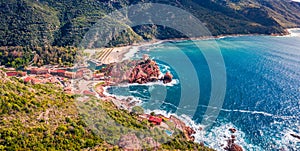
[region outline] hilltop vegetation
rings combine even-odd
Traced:
[[[69,47],[80,47],[83,38],[90,28],[106,15],[116,10],[132,5],[145,2],[161,3],[179,7],[189,12],[202,21],[209,30],[212,35],[237,34],[281,34],[286,32],[284,28],[299,27],[300,23],[300,4],[286,0],[279,1],[265,0],[231,0],[227,1],[219,0],[137,0],[120,0],[116,1],[106,0],[66,0],[62,1],[50,0],[41,0],[37,1],[27,0],[8,0],[0,2],[0,42],[1,49],[0,56],[0,61],[2,65],[17,67],[21,67],[28,64],[41,66],[47,64],[72,65],[75,53],[68,53]],[[100,43],[95,39],[93,43],[88,44],[89,47],[106,47],[127,45],[143,41],[143,40],[160,39],[181,38],[186,36],[179,32],[168,27],[153,24],[141,25],[133,27],[123,24],[117,25],[116,23],[110,24],[108,23],[101,26],[105,29],[109,28],[114,31],[117,31],[119,25],[127,28],[119,32],[107,34],[104,38],[107,42],[106,46]],[[15,57],[16,52],[23,55]]]
[[[47,0],[32,1],[30,0],[8,0],[0,2],[1,11],[0,16],[0,46],[42,46],[46,45],[59,46],[75,46],[79,44],[82,38],[89,28],[105,15],[117,9],[142,2],[151,2],[168,4],[179,7],[186,10],[194,15],[206,25],[213,35],[228,34],[240,34],[257,33],[261,34],[284,33],[284,28],[291,27],[297,27],[300,23],[300,7],[298,3],[286,1],[250,0],[232,0],[228,1],[218,0],[183,0],[177,1],[173,0],[169,1],[163,0],[120,0],[116,1],[104,0],[67,0],[63,1]],[[110,39],[117,42],[112,42],[111,45],[115,45],[128,44],[140,41],[142,36],[145,40],[155,38],[161,39],[179,37],[184,36],[171,29],[165,27],[154,25],[144,25],[135,27],[124,32],[129,34],[111,35]]]

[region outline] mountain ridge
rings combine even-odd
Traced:
[[[183,0],[177,1],[173,0],[169,1],[163,0],[122,0],[118,1],[98,0],[85,0],[81,1],[77,0],[58,1],[50,0],[42,0],[38,1],[24,0],[19,1],[13,0],[0,2],[0,8],[7,8],[1,10],[0,19],[1,26],[0,29],[0,46],[42,46],[46,45],[63,46],[78,46],[84,35],[88,30],[93,25],[106,14],[118,9],[131,5],[144,2],[161,3],[178,7],[186,10],[195,16],[200,20],[205,23],[207,27],[213,35],[236,34],[280,34],[285,33],[285,28],[299,27],[300,23],[300,6],[297,2],[281,1],[243,0],[245,1],[233,0],[226,1],[218,0],[205,0],[201,1],[195,0]],[[130,40],[121,39],[119,43],[111,43],[111,45],[125,45],[142,40],[135,35],[139,35],[145,39],[158,39],[181,38],[181,35],[169,29],[153,25],[142,25],[138,27],[131,27],[134,32],[128,34]],[[142,30],[145,28],[151,31],[146,35],[147,31]],[[116,39],[117,35],[108,38]],[[168,31],[172,34],[167,34]]]

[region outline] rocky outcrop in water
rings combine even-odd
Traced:
[[[231,135],[228,139],[227,141],[227,145],[224,149],[228,151],[243,151],[243,148],[237,144],[235,143],[236,139],[237,139],[235,135]],[[237,132],[238,131],[234,128],[229,128],[229,130],[232,134]]]
[[[148,59],[143,61],[142,61],[137,64],[132,70],[128,80],[129,80],[129,83],[137,83],[141,84],[149,82],[154,82],[158,80],[159,79],[160,71],[158,66],[156,62],[150,59]]]
[[[169,71],[167,72],[166,73],[163,78],[163,83],[170,83],[172,81],[173,77],[173,76]]]
[[[197,132],[190,127],[186,126],[184,130],[185,133],[187,138],[188,138],[188,140],[194,141],[195,139],[196,138],[192,135],[196,133]]]
[[[232,133],[235,133],[237,130],[235,128],[231,128],[228,130]]]
[[[142,84],[150,82],[154,82],[160,80],[164,82],[162,83],[168,83],[172,81],[173,75],[169,72],[168,72],[162,77],[160,77],[161,73],[158,64],[153,60],[148,57],[144,57],[144,59],[138,60],[127,60],[120,63],[116,63],[108,65],[104,68],[102,68],[100,72],[104,73],[106,77],[110,77],[110,81],[112,81],[116,83],[126,82],[133,83],[137,83]]]
[[[225,150],[230,151],[243,151],[242,147],[234,143],[233,143],[229,145],[225,148]]]

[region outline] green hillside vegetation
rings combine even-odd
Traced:
[[[285,28],[299,27],[300,23],[300,4],[286,0],[279,1],[265,0],[230,0],[226,1],[220,0],[143,0],[120,0],[116,1],[104,0],[100,1],[96,0],[67,0],[63,1],[49,0],[41,0],[37,1],[27,0],[7,0],[5,1],[0,1],[0,36],[0,46],[13,47],[5,49],[9,51],[5,53],[0,53],[1,63],[10,66],[27,65],[34,55],[26,53],[25,57],[19,58],[7,57],[13,52],[20,49],[15,47],[23,47],[22,50],[30,48],[30,52],[40,52],[40,47],[44,51],[46,46],[54,48],[48,51],[49,55],[38,55],[33,65],[43,65],[47,63],[72,65],[73,59],[68,56],[64,57],[71,59],[63,59],[64,56],[57,56],[62,61],[43,58],[47,56],[56,57],[56,48],[72,46],[79,47],[83,38],[90,28],[107,14],[121,8],[135,4],[145,2],[163,3],[181,8],[191,13],[206,25],[212,35],[241,34],[279,34],[286,33]],[[106,47],[127,45],[143,41],[143,40],[160,39],[181,38],[186,36],[179,32],[173,29],[159,25],[150,24],[131,27],[126,27],[126,29],[118,33],[110,34],[105,38],[109,41],[106,46],[96,41],[88,46],[91,47]],[[108,23],[103,25],[103,28],[115,26]]]
[[[94,0],[67,0],[63,1],[47,0],[34,1],[28,0],[9,0],[0,2],[0,7],[6,9],[1,9],[0,18],[0,46],[41,46],[45,45],[60,46],[75,46],[79,44],[84,35],[89,29],[93,25],[106,14],[123,7],[142,2],[148,2],[163,3],[179,7],[188,11],[204,22],[213,35],[228,34],[241,34],[256,33],[260,34],[283,33],[285,27],[297,27],[300,23],[300,8],[299,4],[283,0],[284,1],[236,0],[225,1],[219,0],[183,0],[177,1],[173,0],[169,1],[165,0],[126,0],[112,1],[106,0],[102,1]],[[178,38],[184,36],[165,27],[150,25],[139,27],[134,27],[133,31],[128,29],[126,37],[121,35],[117,38],[113,36],[108,38],[113,39],[112,45],[129,44],[140,40],[136,33],[140,34],[145,39],[157,38],[160,39],[177,37]],[[133,38],[126,39],[128,36]],[[176,35],[169,34],[169,32]]]
[[[94,149],[98,150],[109,149],[120,149],[118,146],[109,144],[111,143],[115,144],[117,142],[108,142],[103,140],[100,134],[96,131],[91,129],[91,125],[85,120],[87,116],[93,116],[93,113],[86,114],[80,111],[79,104],[76,105],[75,96],[63,93],[61,89],[51,84],[36,85],[26,84],[15,78],[6,78],[1,70],[0,72],[0,150],[73,150]],[[84,108],[88,112],[90,108],[97,111],[102,110],[106,111],[108,116],[122,125],[126,128],[138,130],[147,130],[150,125],[147,121],[141,122],[137,120],[137,115],[131,114],[127,111],[123,110],[119,110],[110,102],[96,100],[85,103]],[[197,148],[200,150],[212,150],[195,143],[185,141],[182,134],[165,144],[159,149],[177,149],[190,150]],[[109,132],[110,126],[104,131]],[[119,141],[117,137],[115,141]],[[96,124],[101,124],[100,121]]]
[[[68,66],[72,66],[75,59],[79,59],[75,57],[79,52],[77,48],[75,47],[65,46],[67,47],[62,47],[46,45],[46,46],[41,47],[37,46],[33,47],[28,46],[24,47],[20,46],[13,46],[9,47],[5,46],[0,47],[0,64],[10,67],[18,68],[22,68],[29,65],[39,66],[51,64],[54,65]]]

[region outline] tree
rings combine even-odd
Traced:
[[[144,113],[144,109],[140,106],[134,106],[132,109],[132,113],[137,114],[143,114]]]

